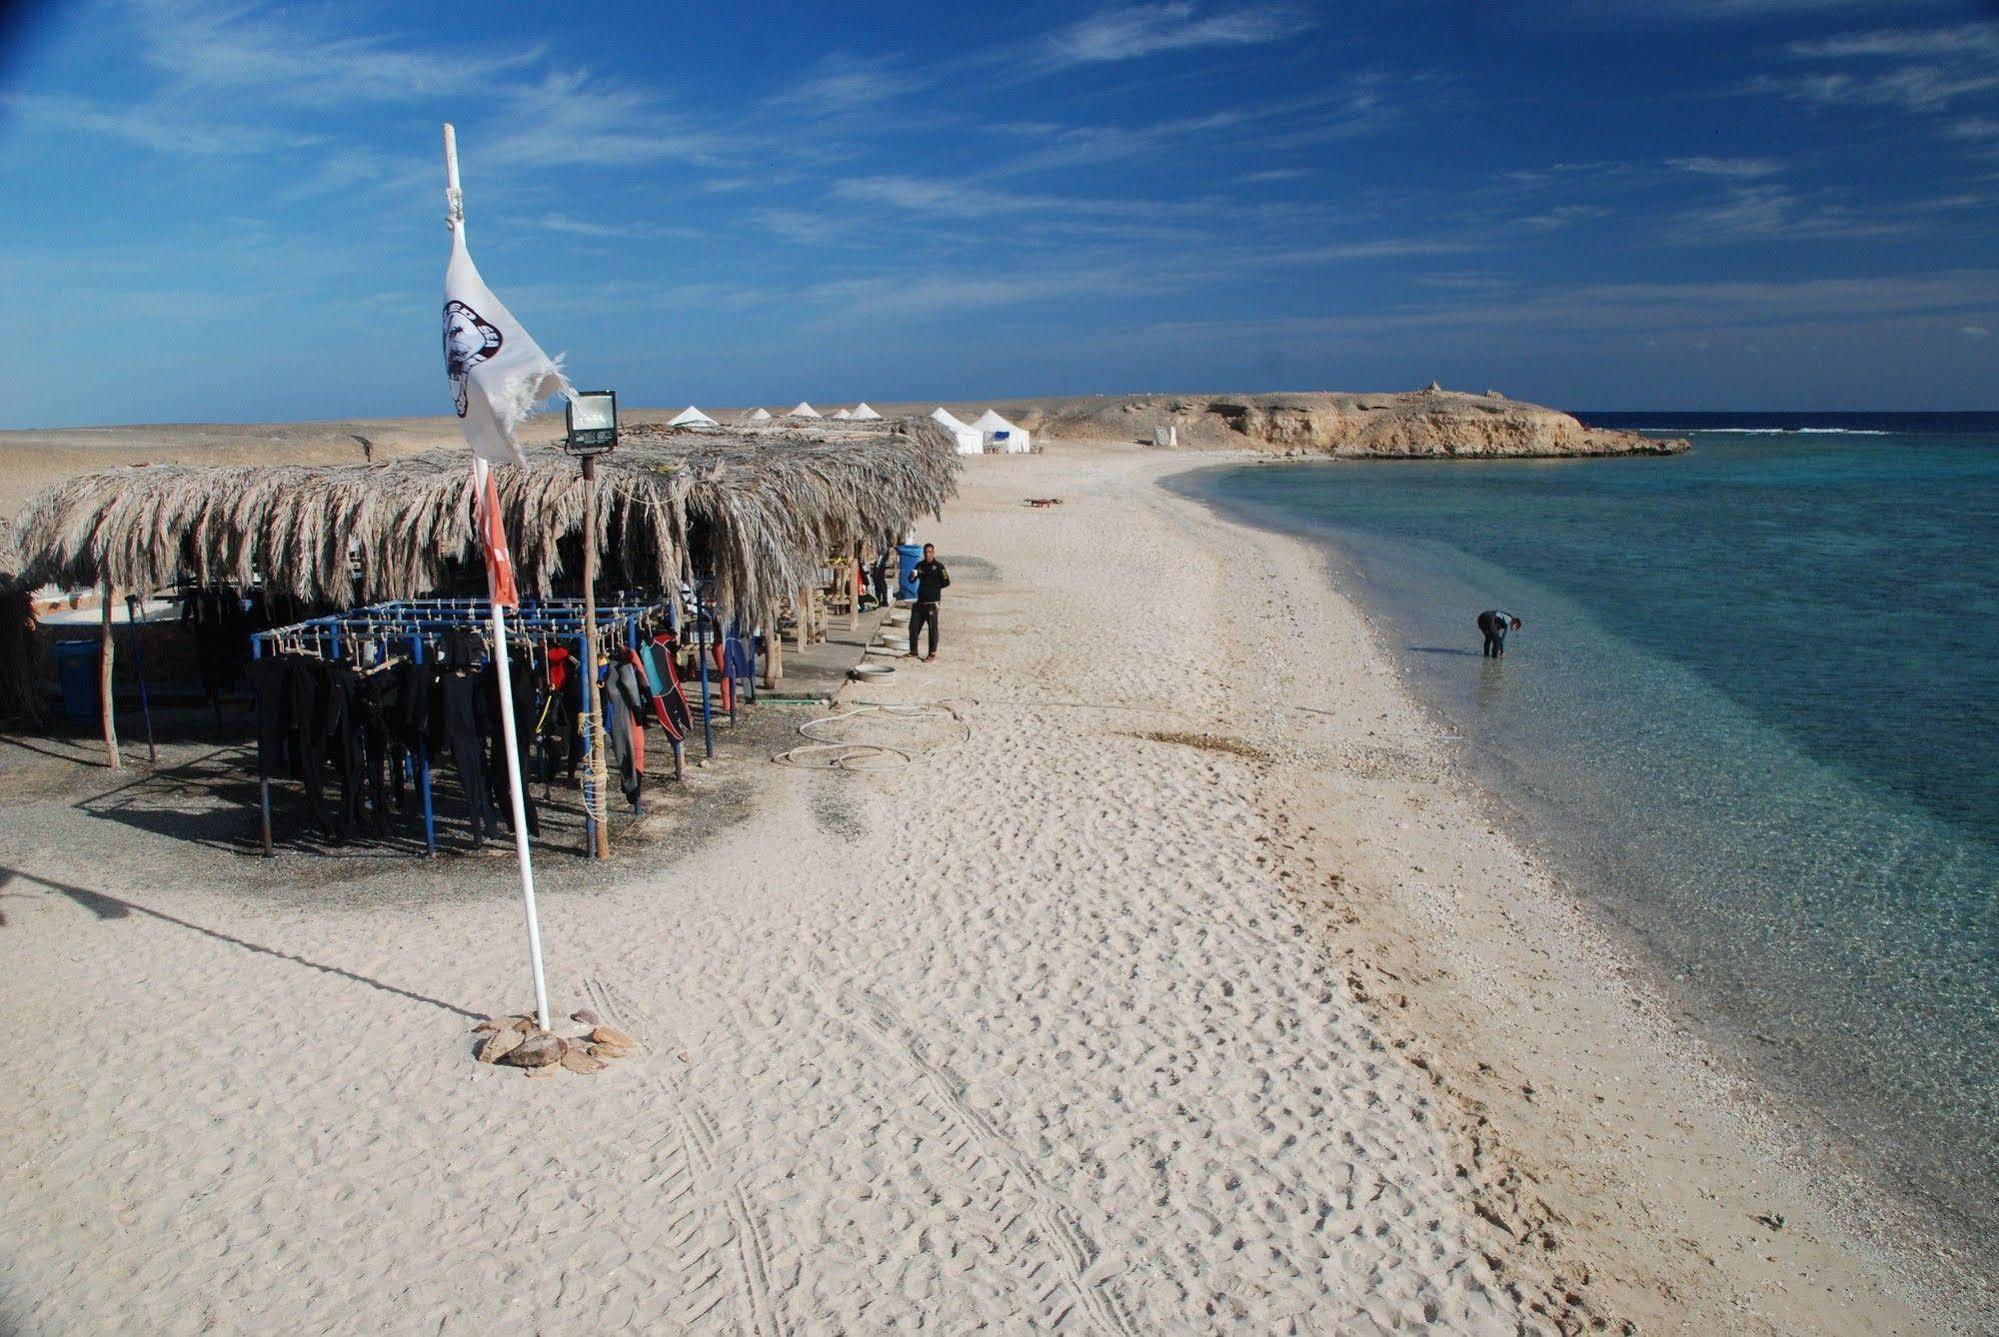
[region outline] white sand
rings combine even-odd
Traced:
[[[537,1081],[470,1061],[470,1016],[526,1003],[518,904],[499,861],[488,897],[421,905],[248,899],[232,883],[232,855],[161,841],[161,878],[110,886],[85,845],[42,843],[35,801],[0,814],[8,1049],[0,1065],[0,1330],[181,1332],[879,1331],[1547,1331],[1633,1317],[1649,1329],[1892,1331],[1912,1320],[1781,1172],[1758,1163],[1743,1127],[1627,1018],[1636,1010],[1593,943],[1453,782],[1359,621],[1295,543],[1227,528],[1150,486],[1170,462],[1136,452],[1059,448],[1046,456],[973,460],[965,499],[928,538],[996,568],[960,563],[944,611],[944,658],[850,693],[865,700],[958,702],[973,736],[888,777],[760,769],[754,815],[664,871],[621,862],[614,886],[585,889],[572,861],[544,887],[543,928],[557,1002],[593,1006],[647,1045],[640,1059],[602,1077]],[[1174,729],[1242,738],[1274,761],[1131,736]],[[1769,1206],[1799,1224],[1777,1234],[1746,1219]],[[61,893],[58,883],[124,898],[138,911]]]

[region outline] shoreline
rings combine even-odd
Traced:
[[[1488,894],[1480,910],[1506,927],[1497,947],[1523,967],[1529,954],[1547,956],[1514,920],[1561,926],[1566,972],[1594,969],[1606,979],[1589,1029],[1597,1032],[1587,1060],[1562,1051],[1582,1038],[1550,1043],[1490,1020],[1498,1008],[1482,1008],[1446,967],[1412,946],[1431,907],[1412,905],[1408,883],[1371,893],[1371,906],[1402,930],[1377,934],[1369,944],[1378,961],[1360,990],[1414,999],[1415,1024],[1430,1044],[1479,1050],[1493,1045],[1522,1072],[1564,1069],[1570,1082],[1626,1084],[1646,1071],[1660,1092],[1690,1091],[1702,1102],[1698,1156],[1710,1174],[1727,1169],[1768,1196],[1784,1195],[1833,1225],[1822,1242],[1835,1253],[1858,1252],[1859,1273],[1888,1272],[1906,1301],[1927,1320],[1969,1331],[1992,1319],[1990,1280],[1976,1273],[1967,1229],[1922,1195],[1899,1191],[1834,1135],[1797,1086],[1754,1074],[1747,1045],[1717,1016],[1694,1017],[1672,999],[1671,964],[1576,887],[1587,878],[1514,839],[1525,816],[1468,771],[1465,740],[1407,684],[1375,614],[1344,583],[1338,539],[1267,523],[1211,494],[1189,476],[1267,462],[1263,456],[1220,454],[1159,474],[1160,491],[1274,556],[1273,571],[1291,561],[1319,582],[1294,574],[1285,582],[1293,600],[1330,599],[1339,617],[1355,624],[1376,678],[1388,680],[1399,713],[1400,738],[1433,763],[1458,827],[1475,838],[1479,828],[1504,849],[1494,866],[1518,866],[1518,891],[1532,904],[1504,906]],[[1490,1065],[1477,1053],[1456,1065],[1448,1083],[1462,1101],[1503,1126],[1501,1145],[1528,1146],[1548,1161],[1550,1148],[1525,1104],[1545,1102],[1551,1085],[1536,1086],[1531,1103],[1494,1100]],[[1272,798],[1274,820],[1292,829],[1310,826],[1311,806],[1294,786]],[[1512,985],[1511,1010],[1543,1011],[1519,978],[1487,971],[1481,981]],[[1797,1216],[1743,1199],[1742,1220],[1774,1216],[1795,1231]],[[1610,1041],[1641,1043],[1652,1062],[1618,1062],[1610,1056]],[[1749,1270],[1759,1284],[1781,1286],[1781,1257]],[[1633,1122],[1638,1109],[1627,1099],[1620,1122]],[[1379,959],[1401,962],[1407,974],[1381,967]],[[1886,1196],[1893,1209],[1881,1214],[1873,1195]],[[1666,1131],[1655,1123],[1644,1136],[1663,1140]],[[1554,1159],[1576,1156],[1575,1147],[1563,1147]],[[1608,1124],[1593,1137],[1615,1136]],[[1626,1167],[1641,1180],[1648,1168]]]
[[[994,1329],[1403,1331],[1932,1331],[1938,1323],[1764,1163],[1711,1097],[1674,1087],[1619,981],[1585,948],[1587,925],[1517,853],[1467,795],[1364,623],[1300,541],[1231,524],[1156,485],[1161,476],[1232,458],[1065,444],[1041,454],[970,460],[961,498],[922,533],[953,564],[941,659],[844,692],[842,701],[951,708],[848,719],[839,736],[903,747],[912,763],[874,775],[770,765],[808,714],[758,706],[750,730],[647,804],[666,837],[605,867],[551,861],[540,894],[551,998],[638,1037],[636,1056],[600,1077],[531,1082],[470,1057],[470,1020],[524,1005],[518,888],[504,860],[407,861],[359,849],[270,868],[242,853],[241,758],[181,742],[182,765],[123,778],[23,749],[0,764],[4,932],[14,973],[0,1024],[43,1041],[0,1058],[0,1105],[24,1150],[0,1172],[0,1326],[26,1334],[201,1323],[226,1332],[308,1328],[599,1331]]]

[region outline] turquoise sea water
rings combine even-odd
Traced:
[[[1646,416],[1628,426],[1704,427],[1685,457],[1604,461],[1318,462],[1233,468],[1192,476],[1187,489],[1248,519],[1325,540],[1347,587],[1371,609],[1416,692],[1463,737],[1465,764],[1514,812],[1520,832],[1647,950],[1674,990],[1764,1077],[1825,1113],[1841,1148],[1988,1241],[1999,1234],[1999,610],[1999,415],[1846,422],[1818,419],[1816,432],[1772,431],[1773,421]],[[1479,659],[1474,615],[1494,606],[1525,618],[1503,663]]]

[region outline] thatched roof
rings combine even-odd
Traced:
[[[0,593],[4,593],[18,585],[25,574],[25,565],[13,525],[4,518],[0,516]]]
[[[448,586],[454,564],[477,561],[468,451],[451,448],[367,466],[136,466],[81,474],[38,495],[20,520],[26,573],[74,589],[112,581],[122,590],[161,589],[183,580],[248,584],[254,579],[303,601],[335,605],[419,596]],[[815,583],[824,557],[852,542],[892,541],[955,494],[959,463],[948,440],[925,420],[898,420],[872,432],[803,430],[746,434],[628,430],[619,450],[600,460],[597,508],[603,581],[667,589],[692,572],[715,578],[718,603],[755,616]],[[529,448],[527,466],[495,468],[522,593],[548,595],[580,567],[584,491],[575,461],[555,446]]]

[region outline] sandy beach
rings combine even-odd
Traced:
[[[260,859],[176,836],[175,798],[154,792],[148,823],[105,821],[115,783],[78,766],[0,808],[0,935],[9,969],[0,1109],[13,1133],[0,1168],[0,1331],[238,1332],[955,1331],[1927,1332],[1950,1324],[1924,1285],[1839,1223],[1866,1207],[1828,1202],[1721,1069],[1551,876],[1511,845],[1312,548],[1226,522],[1156,484],[1213,457],[1063,442],[1036,456],[970,458],[962,497],[925,533],[952,567],[941,658],[847,690],[843,703],[948,704],[966,729],[861,714],[838,727],[915,752],[912,765],[876,774],[781,768],[746,750],[690,783],[736,796],[736,819],[599,869],[557,860],[544,873],[541,926],[558,1009],[590,1008],[641,1041],[637,1059],[592,1080],[537,1081],[472,1061],[472,1024],[529,1002],[511,866],[490,860],[485,888],[432,894],[403,859]]]

